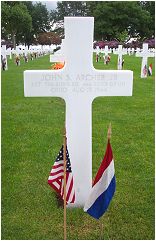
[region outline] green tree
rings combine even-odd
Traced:
[[[155,33],[155,1],[142,1],[138,3],[142,8],[144,10],[148,12],[149,12],[151,19],[150,18],[149,28],[150,36],[153,37],[154,37]]]
[[[34,3],[30,1],[5,1],[7,2],[2,2],[2,35],[5,39],[9,37],[11,33],[15,46],[15,42],[19,43],[23,43],[27,44],[36,43],[36,40],[39,34],[50,30],[51,26],[50,24],[49,13],[45,5],[41,3]],[[12,18],[11,13],[14,17]],[[12,33],[14,30],[15,34]],[[27,21],[26,19],[27,16]]]
[[[110,40],[114,39],[123,40],[125,33],[130,37],[139,37],[142,39],[145,37],[150,37],[154,32],[154,8],[155,2],[123,1],[72,1],[74,2],[68,1],[57,2],[57,9],[51,12],[50,16],[51,20],[57,23],[57,27],[56,31],[62,34],[63,32],[63,22],[64,16],[93,16],[95,19],[95,28],[94,35],[96,40],[102,40],[100,39]]]
[[[65,15],[66,16],[87,16],[88,13],[87,8],[87,3],[84,1],[58,1],[56,10],[51,11],[50,16],[50,21],[56,24],[56,28],[55,30],[59,35],[63,37],[64,31],[64,27],[63,23]]]
[[[46,7],[47,6],[41,3],[35,3],[31,13],[33,26],[33,30],[35,34],[38,34],[39,33],[48,31],[50,28],[49,13]]]
[[[48,9],[47,11],[46,5],[41,3],[41,2],[33,4],[33,2],[29,1],[25,1],[24,4],[26,5],[30,15],[31,15],[32,19],[32,30],[31,32],[27,32],[24,37],[25,43],[27,43],[29,45],[31,43],[36,43],[37,39],[39,34],[42,33],[49,31],[51,27],[50,23],[49,14]]]
[[[127,40],[129,39],[128,33],[125,29],[123,32],[119,33],[118,38],[119,42],[123,43]]]
[[[58,1],[57,4],[57,8],[54,12],[53,10],[52,13],[53,15],[55,12],[55,20],[63,20],[64,18],[64,16],[87,16],[87,5],[85,1]]]
[[[95,38],[98,39],[105,39],[109,40],[116,39],[120,40],[121,33],[125,31],[128,33],[129,37],[140,36],[138,37],[143,38],[145,36],[149,36],[150,32],[149,30],[149,26],[151,19],[151,17],[148,11],[144,10],[137,2],[124,1],[120,2],[111,1],[111,2],[106,1],[100,2],[100,1],[93,5],[92,1],[87,4],[91,6],[90,10],[90,14],[95,17]]]
[[[32,19],[28,11],[26,6],[22,3],[21,2],[17,4],[15,3],[17,2],[2,2],[1,6],[2,32],[8,35],[12,35],[11,36],[13,43],[14,49],[16,46],[16,39],[17,35],[22,33],[31,31],[32,27]]]

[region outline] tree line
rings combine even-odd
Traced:
[[[109,41],[113,40],[124,41],[124,40],[132,37],[136,37],[141,40],[154,37],[155,31],[155,1],[61,1],[57,1],[57,9],[48,12],[46,5],[40,2],[24,1],[1,1],[1,37],[7,40],[11,40],[14,46],[17,44],[22,43],[29,45],[33,43],[46,44],[60,44],[61,40],[64,36],[64,29],[63,22],[64,16],[93,16],[95,19],[94,36],[95,40],[105,40]]]

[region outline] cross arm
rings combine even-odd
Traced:
[[[94,81],[92,81],[92,93],[93,99],[99,96],[132,96],[133,86],[133,71],[127,70],[104,70],[106,71],[100,70],[94,70],[94,75],[92,73],[92,77],[93,75],[94,77]]]
[[[136,55],[136,57],[147,57],[145,58],[150,57],[154,57],[156,55],[153,53],[147,52],[145,53],[141,52],[137,52]]]
[[[63,69],[59,69],[61,70],[53,70],[55,71],[49,70],[28,70],[24,71],[24,96],[27,97],[51,97],[49,96],[65,98],[65,87],[63,84],[63,77],[62,72],[63,74]]]

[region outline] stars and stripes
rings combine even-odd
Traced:
[[[146,77],[147,77],[147,66],[145,65],[143,69],[143,76]]]
[[[58,193],[59,193],[63,200],[64,198],[64,168],[63,151],[64,147],[62,146],[58,155],[55,161],[49,176],[48,180],[48,184]],[[69,155],[67,147],[66,148],[66,202],[69,203],[74,203],[75,199],[75,192],[74,188],[72,171],[71,166]]]

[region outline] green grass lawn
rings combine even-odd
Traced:
[[[24,98],[23,77],[23,71],[29,69],[49,69],[50,65],[49,60],[49,56],[45,56],[26,64],[22,61],[21,66],[17,67],[12,60],[8,60],[9,70],[2,73],[1,86],[2,95],[1,99],[2,117],[2,159],[1,163],[2,177],[2,187],[1,191],[2,199],[2,220],[1,239],[47,240],[52,239],[54,240],[63,239],[63,209],[57,205],[55,193],[47,183],[49,173],[55,159],[62,144],[62,135],[64,126],[65,112],[65,105],[64,101],[58,98]],[[117,187],[115,195],[110,205],[108,210],[101,219],[104,226],[103,232],[101,238],[100,221],[95,220],[85,213],[81,208],[67,209],[67,239],[91,239],[95,240],[102,239],[144,239],[154,239],[154,204],[155,200],[154,185],[154,111],[154,69],[153,70],[153,76],[146,79],[140,79],[141,58],[126,55],[128,56],[124,56],[125,62],[124,69],[134,70],[133,97],[101,97],[96,99],[93,103],[93,175],[94,177],[98,169],[106,148],[107,138],[107,128],[110,122],[112,123],[112,137],[111,142],[115,159],[115,166]],[[98,69],[116,69],[117,63],[117,55],[112,55],[110,65],[104,66],[103,62],[95,63],[95,55],[94,58],[94,66]],[[152,62],[154,67],[154,59],[150,58],[148,63]]]

